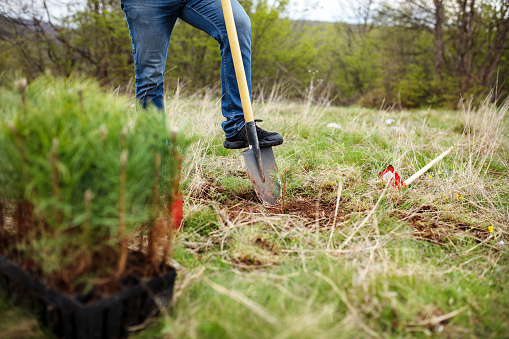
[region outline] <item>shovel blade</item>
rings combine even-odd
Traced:
[[[272,206],[277,204],[277,200],[281,195],[280,180],[276,163],[273,152],[272,147],[264,147],[260,149],[260,153],[263,167],[264,181],[260,171],[255,154],[251,148],[242,152],[246,164],[249,177],[254,187],[256,194],[263,204],[271,205]]]

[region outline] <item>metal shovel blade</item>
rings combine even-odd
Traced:
[[[277,204],[277,200],[281,195],[280,180],[276,163],[273,152],[272,147],[261,147],[260,152],[262,161],[264,176],[261,173],[255,155],[252,149],[250,148],[242,152],[246,164],[249,177],[254,187],[256,194],[263,204],[271,205],[272,206]]]

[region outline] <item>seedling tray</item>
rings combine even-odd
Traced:
[[[22,300],[27,301],[37,314],[42,322],[51,329],[58,337],[69,338],[123,338],[127,336],[129,327],[141,324],[148,318],[156,314],[158,309],[154,300],[154,296],[160,300],[163,305],[168,305],[172,297],[176,271],[172,268],[165,274],[154,278],[148,281],[140,281],[134,277],[126,277],[123,281],[137,282],[129,286],[125,286],[118,292],[107,296],[103,296],[89,304],[83,303],[87,296],[79,296],[73,297],[50,288],[39,280],[35,280],[30,273],[0,256],[0,288]]]

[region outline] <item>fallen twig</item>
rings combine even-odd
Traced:
[[[416,326],[425,326],[429,325],[434,326],[439,324],[461,313],[470,307],[466,304],[465,306],[441,316],[436,316],[429,319],[424,320],[416,324]]]
[[[341,197],[343,185],[343,184],[340,180],[339,186],[338,184],[338,189],[336,203],[334,216],[333,223],[329,240],[327,247],[327,248],[331,248],[330,247],[335,229],[336,222],[338,213],[339,205],[339,204]]]

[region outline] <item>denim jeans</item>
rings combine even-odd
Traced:
[[[226,120],[221,124],[227,138],[233,136],[244,126],[244,120],[241,101],[220,0],[121,0],[121,5],[125,15],[131,38],[135,67],[136,97],[145,108],[150,102],[164,112],[163,92],[165,67],[170,38],[175,23],[178,18],[205,32],[219,42],[221,57],[222,113]],[[237,0],[231,0],[249,91],[251,96],[251,25],[249,17]]]

